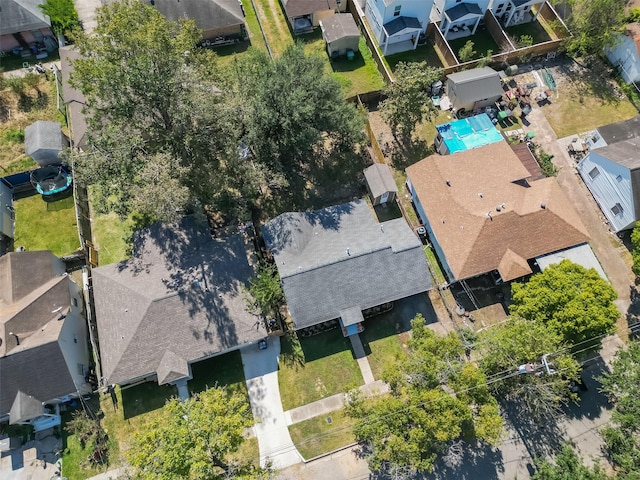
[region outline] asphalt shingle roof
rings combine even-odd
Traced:
[[[389,168],[387,164],[375,163],[363,171],[364,172],[365,178],[373,196],[378,197],[387,192],[398,192],[397,186]]]
[[[320,21],[323,37],[326,42],[330,43],[345,37],[360,37],[360,31],[353,17],[350,13],[341,13],[339,14],[335,14],[326,19]]]
[[[206,31],[229,26],[239,25],[244,23],[244,17],[240,2],[237,0],[183,0],[179,1],[175,0],[142,0],[148,5],[154,6],[164,17],[171,21],[177,21],[181,19],[190,19],[194,21],[199,29]]]
[[[291,212],[280,215],[263,226],[263,234],[268,249],[273,253],[280,275],[288,305],[296,328],[303,328],[340,317],[340,312],[355,307],[365,309],[429,290],[432,285],[421,243],[402,218],[378,224],[363,199],[348,203],[310,212]]]
[[[37,30],[50,27],[50,19],[42,11],[39,6],[43,2],[39,0],[0,0],[0,35],[16,33],[26,31]]]
[[[186,217],[176,224],[158,224],[137,233],[133,258],[123,262],[93,269],[94,296],[104,375],[109,383],[124,383],[143,376],[157,374],[160,382],[176,380],[174,373],[185,373],[183,364],[203,359],[264,337],[266,333],[258,317],[247,310],[243,289],[254,272],[248,260],[244,241],[240,233],[234,232],[222,238],[212,238],[207,226],[190,217]]]
[[[319,11],[334,10],[337,8],[336,0],[284,0],[282,1],[286,15],[289,19],[307,15],[309,15]]]

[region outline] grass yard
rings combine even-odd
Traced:
[[[278,378],[283,407],[285,411],[297,407],[313,402],[332,395],[348,391],[352,387],[363,385],[363,379],[358,365],[352,354],[350,341],[344,337],[339,329],[335,329],[297,341],[297,335],[286,336],[281,338],[281,347],[280,368]]]
[[[557,88],[551,99],[551,103],[541,108],[558,138],[588,131],[600,126],[628,119],[637,115],[638,111],[626,97],[622,99],[618,98],[609,82],[608,76],[600,70],[600,66],[596,65],[588,70],[582,69],[576,70],[575,65],[571,65],[571,70],[566,70],[560,75],[553,73]]]
[[[288,24],[278,0],[252,0],[255,7],[255,12],[260,21],[269,46],[274,56],[279,56],[293,41]]]
[[[23,246],[29,251],[42,250],[51,250],[56,256],[62,256],[72,253],[80,247],[73,196],[50,203],[43,201],[41,195],[36,194],[32,196],[14,201],[15,215],[15,229],[14,242],[16,247]]]
[[[325,415],[320,416],[289,426],[289,431],[294,444],[302,456],[307,460],[322,454],[327,453],[355,442],[355,438],[352,432],[352,427],[355,421],[344,414],[342,410],[338,410]],[[329,417],[331,418],[331,423],[327,422]]]
[[[433,273],[435,278],[436,283],[440,285],[445,283],[446,281],[445,277],[432,246],[425,246],[424,249],[425,255]]]
[[[442,63],[432,44],[427,41],[427,44],[418,46],[416,49],[403,52],[383,57],[384,60],[393,72],[399,62],[404,62],[408,63],[425,61],[427,65],[439,68],[443,67]]]
[[[479,29],[475,35],[448,41],[449,44],[456,57],[459,57],[459,51],[468,41],[472,41],[474,45],[473,49],[475,53],[470,60],[483,58],[483,57],[487,56],[488,51],[491,50],[493,54],[500,53],[500,48],[496,43],[488,31]]]
[[[191,393],[195,393],[203,391],[210,387],[218,385],[222,386],[226,385],[231,391],[236,391],[247,395],[247,392],[240,351],[236,350],[223,355],[219,355],[192,365],[192,371],[193,379],[188,382],[188,388]]]
[[[260,27],[255,10],[253,8],[250,0],[242,0],[242,4],[245,14],[245,20],[249,37],[249,41],[244,41],[234,45],[219,47],[214,49],[221,64],[225,66],[232,62],[236,55],[242,55],[250,46],[266,52],[267,48]]]
[[[537,21],[530,22],[521,24],[504,29],[507,34],[515,40],[519,40],[523,36],[531,36],[533,39],[533,44],[543,43],[552,40],[552,36],[544,27],[541,23]],[[555,34],[553,34],[553,38],[556,38]]]
[[[396,330],[396,322],[394,318],[394,309],[386,313],[376,316],[365,321],[365,330],[360,335],[373,375],[376,380],[381,380],[384,367],[395,361],[398,356],[402,354],[401,339]]]
[[[320,29],[316,29],[313,33],[299,37],[304,44],[306,53],[312,55],[317,55],[323,58],[326,62],[325,71],[333,75],[340,83],[343,88],[346,97],[350,97],[360,93],[364,93],[379,90],[384,87],[384,82],[363,37],[360,38],[359,47],[359,51],[355,53],[354,59],[350,61],[343,57],[335,61],[329,58],[325,46]]]
[[[131,221],[123,221],[114,212],[106,214],[92,214],[92,231],[93,241],[98,251],[98,257],[99,265],[106,265],[124,260],[130,257],[128,239],[131,233],[132,225]]]

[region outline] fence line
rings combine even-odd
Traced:
[[[275,58],[274,57],[272,52],[261,22],[260,17],[256,8],[253,0],[249,0],[256,16],[257,21],[268,53],[271,58]]]

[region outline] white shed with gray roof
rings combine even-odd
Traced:
[[[69,143],[61,129],[61,124],[57,122],[43,121],[38,121],[26,127],[25,132],[25,153],[36,161],[39,166],[43,167],[51,164],[60,163],[59,153],[63,150],[68,147]]]
[[[462,110],[471,111],[491,105],[502,97],[503,93],[500,76],[498,72],[489,67],[483,67],[463,71],[451,74],[447,76],[446,89],[448,97],[455,111],[461,112]]]
[[[328,53],[330,57],[346,55],[348,50],[355,52],[359,49],[360,31],[353,17],[350,13],[334,14],[326,19],[320,21],[320,25],[323,38],[326,43]]]
[[[295,328],[300,329],[345,316],[343,322],[350,323],[359,318],[355,309],[363,310],[427,291],[432,288],[432,280],[427,266],[422,244],[402,218],[381,223],[377,223],[368,205],[362,200],[309,212],[291,212],[280,215],[262,227],[266,246],[273,254],[281,279],[288,306]]]
[[[363,171],[372,202],[374,206],[394,201],[398,190],[397,186],[388,165],[379,163],[375,163]]]

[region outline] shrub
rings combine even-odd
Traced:
[[[3,138],[5,142],[12,143],[20,143],[24,142],[24,131],[20,129],[8,129],[5,133]]]
[[[465,43],[465,45],[459,49],[458,53],[458,57],[461,63],[464,63],[468,61],[472,60],[477,51],[473,50],[474,44],[475,43],[470,40]]]

